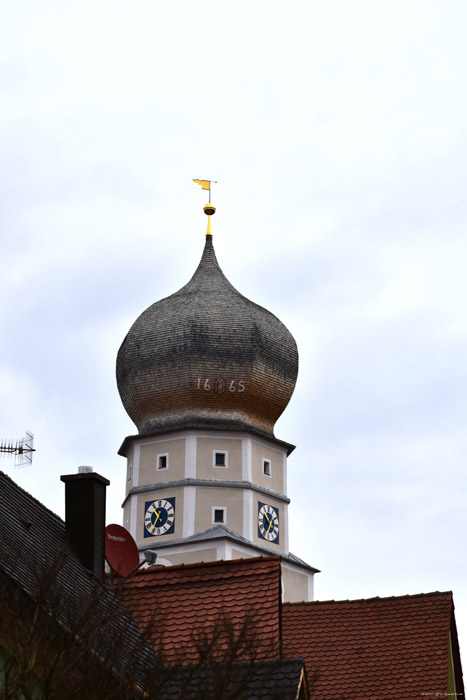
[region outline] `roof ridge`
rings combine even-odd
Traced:
[[[254,563],[276,561],[280,562],[281,558],[280,555],[271,554],[273,555],[267,556],[247,557],[238,559],[224,560],[224,559],[206,562],[183,563],[170,566],[157,566],[138,570],[133,574],[131,578],[161,571],[161,570],[168,571],[185,570],[200,568],[207,569],[219,566],[234,565],[248,565]]]
[[[336,600],[334,599],[308,601],[286,602],[281,603],[284,606],[320,605],[331,604],[345,604],[373,602],[379,601],[383,602],[390,601],[395,601],[407,599],[435,597],[448,597],[452,602],[453,596],[453,591],[432,591],[432,592],[412,594],[405,594],[397,596],[374,596],[369,598],[349,599]]]

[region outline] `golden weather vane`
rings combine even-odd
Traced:
[[[211,202],[211,183],[213,182],[217,185],[217,181],[193,179],[193,182],[201,186],[203,190],[209,190],[209,203],[204,206],[203,209],[205,213],[208,217],[207,235],[212,235],[211,228],[211,224],[210,217],[216,212],[216,208]]]
[[[193,182],[201,186],[203,190],[208,190],[209,192],[209,203],[211,203],[211,182],[213,182],[217,185],[217,181],[193,179]]]

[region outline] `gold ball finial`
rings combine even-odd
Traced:
[[[210,204],[206,204],[203,208],[205,214],[209,216],[214,215],[216,208],[213,204],[209,203]]]

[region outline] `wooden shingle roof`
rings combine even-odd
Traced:
[[[117,383],[124,407],[142,435],[152,435],[188,428],[202,429],[245,430],[273,438],[274,424],[287,405],[294,390],[298,371],[298,353],[294,338],[277,317],[240,294],[225,277],[216,259],[211,236],[207,236],[204,251],[198,267],[191,280],[176,293],[155,303],[143,312],[131,327],[120,348],[117,359]]]

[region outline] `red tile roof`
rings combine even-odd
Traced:
[[[202,650],[204,656],[206,640],[215,641],[214,647],[205,657],[206,661],[219,660],[227,647],[232,647],[232,636],[238,647],[234,660],[280,658],[280,615],[281,581],[280,556],[271,556],[238,560],[154,568],[137,572],[125,581],[119,595],[139,625],[164,660],[170,663],[196,663]]]
[[[410,700],[448,693],[449,637],[453,609],[452,594],[448,592],[363,600],[302,603],[290,603],[282,605],[282,636],[283,654],[285,658],[304,656],[312,699],[320,700]]]

